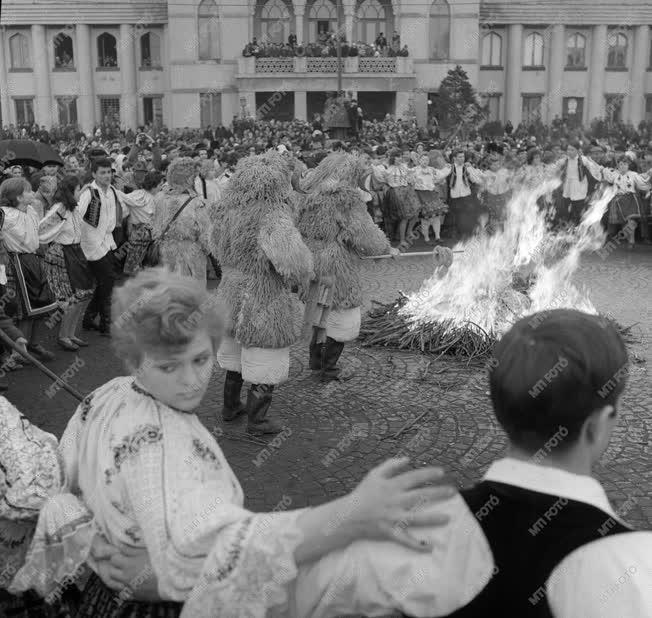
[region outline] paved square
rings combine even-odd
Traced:
[[[437,463],[445,467],[460,486],[474,481],[504,449],[506,441],[493,417],[482,370],[449,361],[432,361],[421,354],[347,346],[341,362],[357,369],[354,379],[342,384],[322,385],[312,379],[307,364],[307,344],[293,348],[290,381],[277,390],[271,410],[281,421],[286,430],[265,447],[250,440],[244,432],[244,420],[225,427],[219,416],[222,396],[223,372],[218,368],[198,416],[216,435],[243,486],[249,509],[295,508],[320,503],[347,492],[374,464],[394,455],[408,454],[418,462]],[[596,471],[616,508],[627,521],[642,528],[652,526],[652,381],[649,369],[652,358],[652,249],[638,246],[632,253],[618,250],[604,259],[597,255],[586,256],[577,280],[588,289],[598,310],[612,315],[623,325],[637,324],[635,330],[639,340],[630,350],[641,362],[633,362],[630,380],[622,401],[621,420],[608,451]],[[35,368],[9,374],[11,388],[7,396],[35,424],[60,436],[77,403],[63,390],[51,398],[45,393],[51,382]],[[396,298],[399,291],[415,291],[430,273],[430,258],[415,258],[364,262],[364,296],[367,309],[373,300],[388,302]],[[87,333],[91,346],[76,353],[59,352],[50,367],[61,375],[79,356],[78,371],[70,381],[83,394],[123,372],[106,339]]]

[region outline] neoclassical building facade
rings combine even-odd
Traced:
[[[110,2],[85,2],[62,0],[3,0],[0,18],[0,108],[2,125],[35,121],[41,125],[77,123],[86,131],[108,117],[129,128],[153,121],[172,127],[196,127],[226,123],[241,115],[307,119],[322,109],[325,94],[337,88],[337,59],[308,57],[242,58],[242,49],[255,36],[259,42],[286,42],[291,33],[302,43],[315,42],[320,32],[337,29],[337,0],[117,0]],[[343,88],[355,94],[368,116],[415,115],[421,125],[437,110],[437,87],[450,68],[461,64],[488,107],[492,119],[516,123],[539,116],[546,122],[560,116],[581,124],[603,115],[635,123],[652,117],[652,2],[644,0],[605,4],[587,0],[526,2],[501,0],[341,0],[340,26],[348,41],[372,43],[381,31],[389,41],[395,30],[409,50],[409,57],[351,57],[342,59]]]

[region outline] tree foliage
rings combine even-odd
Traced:
[[[454,69],[449,70],[447,75],[442,81],[439,88],[438,107],[438,114],[440,125],[445,128],[458,128],[464,133],[471,125],[476,125],[486,117],[486,110],[480,105],[477,94],[471,84],[466,73],[458,64]]]

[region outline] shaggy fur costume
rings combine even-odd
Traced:
[[[298,228],[315,257],[315,275],[322,280],[333,279],[333,295],[332,310],[358,308],[363,302],[359,270],[361,255],[370,256],[389,253],[391,246],[385,235],[373,221],[357,187],[365,168],[360,158],[346,154],[334,154],[327,157],[317,168],[307,184],[317,189],[315,193],[304,196],[303,207],[298,220]],[[306,298],[307,291],[301,295]]]
[[[285,348],[296,342],[301,336],[304,308],[297,296],[291,293],[291,285],[306,284],[314,276],[313,259],[295,226],[297,204],[290,184],[291,166],[286,157],[274,152],[242,159],[238,164],[223,197],[215,212],[214,231],[212,235],[213,254],[222,266],[223,277],[217,291],[217,298],[229,308],[231,320],[231,336],[244,347]]]
[[[191,158],[180,158],[170,164],[167,174],[167,187],[158,193],[155,198],[155,208],[152,223],[152,237],[158,239],[175,214],[189,197],[193,196],[192,202],[188,203],[181,214],[171,226],[160,244],[161,263],[179,274],[206,281],[206,270],[211,225],[208,206],[206,201],[189,188],[195,173],[195,165]]]

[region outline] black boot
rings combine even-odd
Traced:
[[[309,348],[309,368],[312,370],[321,370],[323,363],[323,353],[324,343],[317,343],[317,331],[315,328],[313,335]]]
[[[344,343],[336,341],[328,336],[324,346],[323,363],[321,377],[321,382],[328,382],[334,380],[347,380],[354,376],[349,373],[343,376],[341,369],[337,367],[337,363],[344,348]]]
[[[224,386],[224,402],[222,412],[222,417],[224,421],[232,421],[244,413],[246,409],[241,402],[240,395],[243,383],[242,375],[238,372],[234,371],[227,371]]]
[[[259,384],[252,384],[248,393],[246,410],[248,417],[247,432],[254,435],[276,434],[281,431],[281,427],[272,421],[266,418],[267,413],[272,401],[273,385]]]

